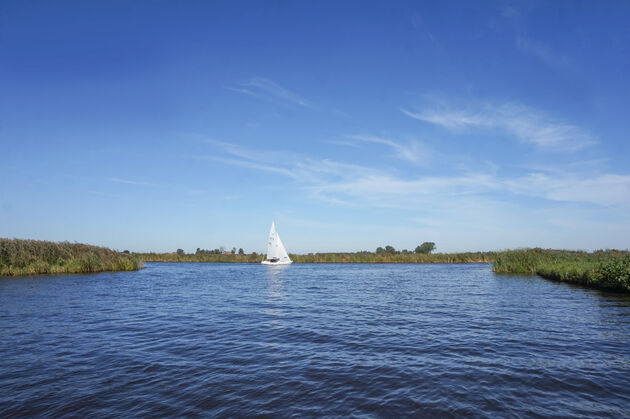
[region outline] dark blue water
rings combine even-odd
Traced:
[[[630,298],[528,277],[494,275],[487,265],[326,265],[295,264],[286,268],[235,264],[150,264],[140,272],[0,279],[0,416],[50,415],[97,416],[242,416],[261,415],[284,416],[346,415],[363,416],[517,416],[546,415],[630,416]]]

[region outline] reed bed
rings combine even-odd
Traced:
[[[494,253],[477,252],[421,254],[415,253],[396,253],[394,254],[384,253],[358,252],[356,253],[320,253],[301,255],[289,255],[294,262],[303,263],[487,263],[492,262]]]
[[[296,263],[487,263],[492,262],[494,258],[493,253],[474,252],[464,253],[454,253],[418,254],[414,253],[380,254],[365,252],[355,253],[337,253],[289,254],[290,258]],[[260,263],[266,255],[257,253],[247,254],[180,254],[174,253],[137,253],[137,257],[146,262],[178,262],[221,263]]]
[[[611,250],[590,252],[544,249],[536,248],[498,252],[495,258],[493,270],[498,273],[535,274],[547,279],[578,284],[594,288],[623,292],[630,292],[630,252],[626,251]]]
[[[0,238],[0,276],[9,276],[45,274],[80,273],[112,271],[127,271],[138,270],[144,266],[140,259],[130,254],[115,251],[107,248],[76,243],[13,239]]]
[[[620,292],[630,292],[630,251],[610,250],[591,252],[545,249],[536,248],[493,252],[438,253],[431,254],[413,253],[375,253],[371,252],[295,254],[289,255],[295,263],[492,263],[495,273],[534,274],[547,279],[578,284],[590,287]],[[135,253],[119,252],[107,248],[75,243],[0,238],[0,276],[97,272],[110,271],[130,271],[142,268],[144,262],[252,263],[258,263],[264,259],[265,254],[222,254],[199,252],[194,254],[178,253]]]
[[[214,254],[208,253],[186,254],[179,254],[175,252],[169,253],[154,253],[135,253],[134,255],[144,262],[180,262],[203,263],[260,263],[263,259],[264,255],[255,253],[249,254]]]

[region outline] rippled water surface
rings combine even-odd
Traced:
[[[433,415],[437,416],[630,415],[630,298],[529,277],[494,275],[487,265],[324,265],[296,264],[286,267],[239,264],[150,264],[140,272],[0,279],[0,413],[1,417],[30,415],[123,416],[135,415],[244,416],[256,415],[294,416],[331,415],[380,416]]]

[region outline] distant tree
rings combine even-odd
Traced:
[[[129,254],[130,253],[129,250],[123,250],[123,253]]]
[[[181,256],[185,254],[184,250],[180,248],[178,249],[177,250],[177,254]]]
[[[238,249],[238,254],[241,255],[245,254],[244,253],[244,250],[241,248]]]
[[[196,254],[197,254],[201,253],[201,249],[199,248],[196,249]]]
[[[384,251],[389,254],[395,254],[397,253],[394,247],[390,245],[386,245]]]
[[[257,252],[252,252],[252,256],[257,256]]]
[[[234,246],[231,251],[232,254],[235,254],[237,250]]]
[[[381,248],[383,247],[378,247],[376,250],[376,254],[380,254],[385,253],[385,249]]]
[[[225,248],[224,246],[220,246],[218,250],[219,255],[220,254],[224,254],[226,249]]]
[[[415,253],[420,254],[428,254],[435,250],[436,246],[434,242],[425,242],[415,248]]]

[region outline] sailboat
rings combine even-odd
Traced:
[[[288,265],[292,263],[282,242],[276,230],[275,223],[276,222],[272,222],[268,240],[267,251],[267,258],[260,263],[270,265]]]

